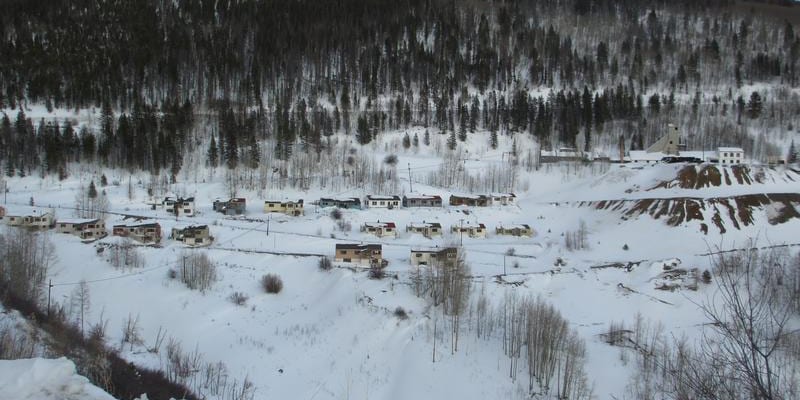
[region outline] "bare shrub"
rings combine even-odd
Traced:
[[[331,211],[330,216],[333,220],[337,221],[342,219],[343,214],[341,210],[337,208]]]
[[[233,292],[229,297],[229,300],[233,303],[240,306],[245,305],[249,297],[244,293],[236,291],[237,292]]]
[[[695,344],[683,338],[668,340],[660,330],[648,331],[647,324],[636,323],[633,329],[633,348],[637,350],[636,373],[631,380],[628,391],[635,398],[664,398],[671,399],[694,398],[720,398],[737,400],[756,399],[779,399],[800,398],[800,335],[790,324],[794,317],[784,275],[793,269],[785,250],[760,251],[753,245],[750,250],[720,255],[714,262],[714,275],[718,290],[706,301],[699,305],[708,320],[700,339]]]
[[[702,282],[706,284],[710,284],[712,279],[712,277],[710,271],[706,270],[704,270],[702,274]]]
[[[321,257],[319,260],[318,265],[319,269],[323,270],[324,271],[328,271],[332,269],[333,268],[333,264],[330,258],[328,257]]]
[[[393,313],[393,315],[399,319],[404,320],[408,318],[408,316],[406,311],[403,307],[397,306],[399,307],[396,307]]]
[[[397,156],[393,154],[388,154],[390,155],[386,155],[383,161],[386,164],[392,166],[396,165],[398,162],[398,158]]]
[[[267,274],[262,276],[261,283],[262,287],[266,293],[275,294],[279,293],[283,288],[283,283],[281,279],[278,275],[272,274]]]
[[[16,328],[5,324],[6,321],[0,320],[0,359],[13,359],[32,358],[36,356],[36,351],[39,341],[33,330],[23,329]]]
[[[350,222],[343,219],[337,221],[337,226],[339,230],[343,232],[347,232],[352,231],[352,226],[351,222]]]
[[[138,322],[138,314],[135,318],[130,313],[123,327],[121,342],[122,341],[120,348],[126,343],[130,344],[131,351],[135,345],[143,344],[143,341],[141,337],[141,329]]]
[[[581,220],[578,229],[574,231],[569,231],[565,233],[565,246],[568,251],[584,250],[589,248],[588,239],[588,230],[585,221]]]
[[[191,376],[195,373],[200,370],[201,364],[201,358],[198,351],[186,353],[178,341],[171,337],[166,346],[166,362],[164,367],[164,371],[170,381],[179,383],[188,384]]]
[[[607,332],[603,335],[606,343],[613,346],[621,346],[625,344],[627,340],[627,332],[624,325],[624,322],[620,321],[619,322],[613,321],[609,325]]]
[[[109,254],[109,261],[111,265],[118,269],[129,270],[144,267],[144,259],[132,239],[126,237],[119,240],[111,246]]]
[[[212,262],[205,252],[185,251],[178,257],[179,275],[182,282],[189,288],[193,290],[197,290],[204,292],[209,289],[217,279],[216,264]]]

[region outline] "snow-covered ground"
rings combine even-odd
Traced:
[[[4,399],[25,400],[115,400],[109,394],[90,383],[88,379],[77,374],[74,363],[64,357],[57,359],[45,359],[41,358],[12,360],[0,360],[0,398]]]
[[[174,218],[162,209],[150,210],[144,176],[132,176],[134,191],[129,199],[126,174],[105,170],[110,182],[122,182],[104,187],[113,212],[157,219],[165,235],[160,247],[138,248],[146,262],[141,269],[115,269],[97,249],[100,243],[117,243],[111,236],[89,245],[72,236],[50,233],[58,258],[50,273],[54,300],[68,305],[79,280],[88,281],[91,303],[86,322],[108,321],[109,342],[119,347],[127,318],[137,318],[143,344],[122,346],[125,358],[147,367],[164,368],[163,355],[151,351],[159,332],[180,342],[186,351],[198,350],[206,362],[225,362],[230,379],[253,381],[256,399],[278,398],[341,399],[526,398],[527,380],[511,381],[500,341],[475,338],[472,317],[465,318],[458,351],[452,354],[441,316],[415,295],[409,281],[411,249],[462,244],[473,275],[473,300],[482,291],[497,306],[508,292],[541,297],[554,304],[587,343],[587,372],[597,399],[622,397],[631,368],[616,348],[608,346],[599,337],[612,321],[632,321],[638,313],[661,324],[674,335],[696,336],[704,320],[696,305],[713,293],[713,286],[700,284],[697,290],[658,291],[665,264],[687,269],[710,270],[709,250],[743,247],[750,238],[759,238],[762,245],[793,242],[800,227],[797,219],[773,226],[767,222],[772,209],[754,212],[754,223],[722,234],[712,228],[704,235],[697,220],[671,226],[646,214],[623,220],[620,211],[575,205],[576,201],[689,197],[710,198],[745,194],[798,192],[797,173],[768,169],[765,182],[751,185],[729,184],[701,189],[653,188],[676,177],[681,165],[659,165],[639,167],[612,165],[607,171],[567,170],[553,166],[522,174],[517,204],[510,206],[342,210],[343,218],[353,229],[342,231],[326,209],[317,208],[309,202],[332,194],[323,189],[271,191],[265,196],[240,191],[249,202],[246,218],[224,217],[211,209],[213,199],[227,196],[221,171],[208,182],[179,179],[175,190],[196,197],[198,216]],[[169,270],[180,268],[184,245],[165,238],[172,227],[208,223],[215,240],[211,247],[188,250],[207,253],[218,265],[218,281],[206,292],[193,291],[168,276]],[[76,193],[99,175],[74,175],[64,181],[31,177],[9,179],[8,208],[34,201],[38,207],[54,207],[57,217],[72,218]],[[339,267],[327,272],[317,269],[318,254],[333,256],[336,243],[382,243],[390,277],[371,280],[364,271]],[[304,217],[263,214],[264,199],[302,198],[307,202]],[[468,145],[475,157],[464,163],[470,171],[496,164],[510,143],[495,151],[478,144]],[[439,158],[433,152],[398,153],[398,166],[437,166]],[[358,230],[364,222],[395,222],[400,232],[397,238],[371,236]],[[529,224],[537,233],[532,239],[494,235],[494,227],[501,224]],[[583,221],[587,226],[589,249],[568,252],[563,234],[577,230]],[[405,232],[407,223],[440,222],[446,234],[432,239]],[[486,224],[489,238],[470,238],[449,232],[463,222]],[[278,274],[285,284],[278,295],[264,293],[258,280],[266,273]],[[413,192],[442,195],[445,202],[454,191],[413,182]],[[235,291],[248,295],[246,305],[235,305],[228,298]],[[633,268],[593,268],[619,262],[633,262]],[[398,305],[408,311],[409,319],[398,319],[392,313]],[[105,221],[109,228],[123,218],[115,213]],[[336,195],[364,197],[361,188]],[[382,160],[386,153],[376,146],[375,160]],[[567,265],[555,267],[558,258]],[[408,181],[400,181],[406,193]]]

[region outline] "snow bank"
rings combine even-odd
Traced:
[[[0,399],[29,400],[114,400],[112,396],[99,388],[91,384],[87,378],[77,374],[74,363],[63,357],[58,359],[45,359],[39,358],[15,360],[0,360]]]

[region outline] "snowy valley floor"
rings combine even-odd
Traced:
[[[695,281],[690,271],[712,269],[708,252],[745,247],[756,237],[758,245],[795,244],[800,225],[796,218],[772,226],[770,206],[753,208],[751,224],[733,220],[740,214],[721,212],[724,235],[712,224],[713,206],[702,208],[703,219],[667,224],[668,215],[656,219],[649,212],[627,213],[584,201],[726,197],[757,193],[797,193],[800,175],[791,171],[766,169],[764,182],[724,184],[697,189],[654,186],[675,179],[683,165],[613,166],[605,173],[579,178],[542,170],[525,176],[530,185],[514,206],[344,210],[343,217],[353,229],[343,232],[325,210],[307,204],[328,193],[320,188],[305,192],[268,190],[267,194],[238,193],[248,200],[247,218],[225,217],[211,210],[211,201],[226,194],[223,183],[179,182],[182,193],[196,197],[199,215],[174,219],[162,209],[150,210],[141,177],[133,178],[135,190],[131,200],[126,184],[104,186],[113,212],[157,218],[165,235],[160,247],[138,247],[146,263],[140,269],[115,269],[97,249],[99,244],[119,241],[111,236],[89,245],[72,236],[49,232],[58,257],[50,272],[53,300],[68,305],[79,281],[88,281],[91,301],[86,322],[107,321],[110,344],[122,347],[124,356],[139,365],[164,368],[164,343],[159,354],[149,351],[160,332],[180,342],[185,352],[198,351],[206,363],[224,362],[230,379],[253,381],[256,398],[345,399],[526,398],[527,379],[522,371],[516,381],[509,378],[509,360],[503,353],[500,338],[478,339],[474,333],[476,322],[469,313],[463,318],[458,351],[453,354],[446,319],[414,294],[410,279],[409,250],[415,248],[460,244],[461,236],[449,233],[450,226],[470,222],[487,224],[489,238],[463,238],[463,248],[472,273],[472,303],[483,293],[496,308],[508,292],[541,297],[554,304],[587,343],[587,373],[597,399],[622,398],[633,366],[599,337],[613,320],[631,323],[637,313],[662,324],[669,335],[696,337],[705,321],[697,306],[714,293],[714,286]],[[27,204],[32,196],[39,207],[53,207],[60,218],[71,218],[77,191],[97,175],[57,181],[32,177],[9,179],[8,204]],[[367,272],[341,265],[328,272],[317,269],[319,254],[333,256],[336,243],[382,243],[389,277],[379,280],[369,279]],[[179,267],[183,251],[206,252],[218,265],[218,280],[206,293],[190,290],[167,273]],[[215,239],[211,247],[186,250],[183,245],[166,238],[172,226],[208,224]],[[304,217],[268,216],[261,211],[265,199],[305,198],[307,205]],[[401,232],[397,238],[380,238],[358,231],[363,222],[395,222]],[[408,222],[440,222],[447,234],[431,240],[404,230]],[[532,239],[494,235],[495,225],[529,223],[537,233]],[[582,220],[588,229],[588,250],[567,251],[562,234],[578,230]],[[285,288],[277,295],[263,293],[259,280],[267,272],[281,276]],[[141,345],[122,344],[123,328],[129,317],[138,319]],[[689,271],[682,281],[670,281],[662,275],[665,264]],[[451,191],[414,183],[415,192],[442,195],[446,200]],[[235,291],[249,296],[245,305],[234,305],[228,298]],[[109,173],[109,181],[127,182],[127,176]],[[397,306],[407,310],[407,320],[393,315]],[[678,283],[677,290],[657,290],[658,286]],[[198,387],[203,379],[197,373],[188,382]],[[122,217],[110,215],[106,222],[109,228]],[[356,190],[339,195],[364,196],[365,192]],[[711,227],[706,234],[701,231],[703,221]],[[566,265],[554,266],[560,257]],[[401,155],[399,165],[409,162]],[[799,211],[798,203],[787,203]]]

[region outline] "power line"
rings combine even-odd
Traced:
[[[103,282],[126,278],[133,276],[142,274],[159,269],[170,266],[172,264],[164,264],[158,266],[144,269],[119,276],[90,280],[81,281],[77,282],[57,283],[51,284],[52,287],[61,286],[71,286],[78,285],[85,282],[86,284],[93,283]]]

